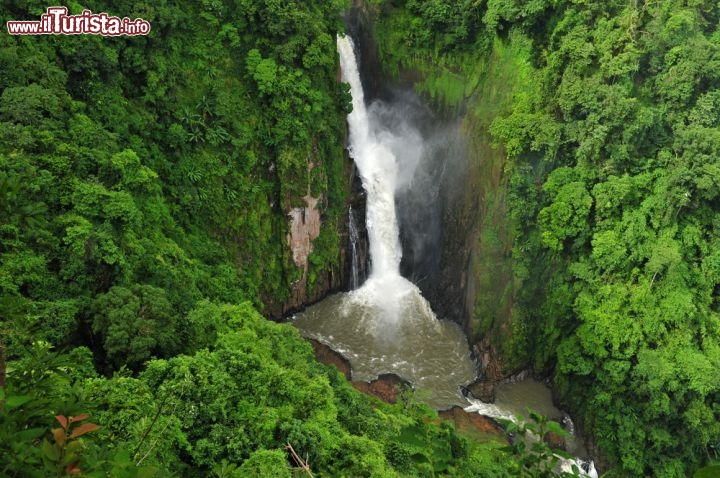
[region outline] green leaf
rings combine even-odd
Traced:
[[[502,423],[505,427],[505,429],[508,434],[517,432],[519,428],[517,424],[516,423],[509,420],[503,420],[505,419],[501,420]]]
[[[8,410],[13,410],[11,409],[17,408],[30,401],[35,397],[25,395],[23,396],[15,396],[11,395],[6,399],[5,404]]]
[[[46,439],[43,440],[42,449],[44,454],[50,461],[56,462],[60,457],[60,453],[59,449],[52,444]]]
[[[720,465],[712,465],[714,466],[709,466],[701,469],[696,472],[693,476],[693,478],[715,478],[720,477]]]
[[[572,454],[566,451],[559,449],[555,449],[557,450],[552,450],[554,454],[564,459],[565,459],[569,460],[573,458]]]
[[[546,426],[548,431],[554,433],[563,437],[567,437],[571,435],[558,423],[553,421],[547,421]]]
[[[42,436],[46,432],[46,428],[32,428],[24,430],[18,431],[15,435],[15,439],[18,441],[30,441],[38,438]]]

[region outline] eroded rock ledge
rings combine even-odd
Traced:
[[[466,434],[477,435],[494,435],[498,438],[505,439],[504,431],[500,425],[489,417],[475,413],[466,412],[462,407],[455,406],[447,410],[440,411],[438,416],[442,419],[452,421],[458,431]],[[396,403],[399,396],[403,391],[411,388],[411,384],[395,374],[381,374],[378,378],[369,382],[359,381],[351,381],[353,387],[362,392],[376,397],[388,403]],[[335,366],[348,380],[351,380],[351,366],[349,360],[339,353],[328,346],[314,339],[307,339],[313,347],[316,359],[323,364]]]

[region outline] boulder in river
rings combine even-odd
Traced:
[[[328,346],[316,340],[307,338],[313,347],[316,359],[321,363],[334,366],[345,376],[347,380],[351,380],[351,366],[349,360],[339,353]]]
[[[566,450],[566,442],[565,437],[557,433],[551,432],[553,431],[549,431],[545,434],[544,439],[545,443],[551,447],[549,448],[555,449]]]
[[[413,388],[411,384],[397,375],[389,373],[379,375],[377,379],[375,379],[369,382],[357,381],[352,382],[353,386],[358,390],[364,393],[373,395],[386,402],[391,404],[396,403],[398,397],[402,391]]]
[[[477,436],[484,436],[491,435],[497,438],[505,439],[504,430],[494,420],[486,416],[471,412],[467,412],[462,408],[457,405],[447,410],[440,411],[439,416],[443,419],[454,422],[456,430],[466,435]]]
[[[372,395],[388,403],[395,403],[400,393],[405,390],[413,388],[411,383],[396,375],[391,373],[386,373],[369,382],[359,381],[353,381],[352,384],[356,389],[364,393]],[[326,365],[331,365],[335,367],[349,380],[351,380],[351,365],[348,359],[327,345],[313,339],[307,338],[313,347],[316,359],[320,362]]]
[[[482,401],[486,403],[495,403],[495,381],[484,379],[478,379],[462,389],[464,393],[469,393],[474,398]]]

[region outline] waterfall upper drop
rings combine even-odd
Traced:
[[[399,231],[395,208],[395,189],[398,171],[396,157],[393,153],[370,128],[370,123],[352,41],[349,36],[337,38],[337,44],[340,57],[342,78],[350,84],[353,110],[347,117],[349,128],[349,152],[356,164],[367,194],[367,224],[370,246],[370,254],[372,263],[371,278],[400,276],[399,267],[402,253],[399,241]]]
[[[366,225],[368,233],[370,256],[370,273],[367,281],[349,297],[350,306],[363,306],[366,310],[364,319],[371,333],[384,336],[392,333],[400,320],[411,321],[423,320],[436,322],[429,305],[415,285],[400,275],[400,263],[402,256],[395,202],[395,196],[399,170],[398,157],[392,150],[403,143],[402,139],[372,123],[372,119],[365,104],[365,99],[351,38],[338,36],[337,43],[343,80],[350,84],[353,110],[347,117],[349,129],[349,152],[357,167],[366,193]],[[411,135],[410,141],[416,143],[421,141],[419,135]],[[412,148],[419,155],[422,148]],[[407,177],[413,171],[402,171]]]

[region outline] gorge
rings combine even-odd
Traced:
[[[370,252],[370,274],[362,286],[345,295],[334,296],[296,316],[293,323],[314,338],[326,343],[350,359],[355,377],[368,380],[384,372],[393,372],[420,388],[427,388],[431,396],[428,402],[441,409],[457,403],[459,386],[472,380],[474,370],[464,336],[458,326],[446,321],[438,322],[429,305],[415,285],[400,275],[401,250],[395,200],[396,191],[411,185],[418,164],[424,154],[421,135],[408,124],[400,125],[401,134],[394,134],[375,119],[380,105],[367,109],[352,43],[349,37],[337,38],[344,80],[350,82],[354,108],[348,117],[349,129],[349,151],[356,164],[366,191],[366,213]],[[434,382],[445,382],[443,386],[429,385]]]

